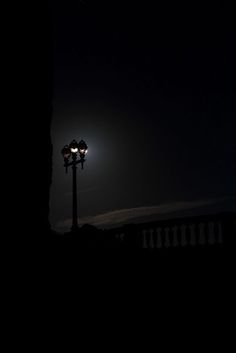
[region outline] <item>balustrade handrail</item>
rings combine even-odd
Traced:
[[[136,238],[141,236],[144,247],[156,247],[158,242],[160,244],[160,236],[162,239],[162,245],[167,247],[172,246],[178,246],[181,242],[181,246],[185,243],[193,246],[197,244],[216,244],[214,243],[223,244],[223,235],[227,237],[226,242],[230,242],[235,241],[236,235],[236,212],[222,212],[215,214],[208,214],[191,217],[185,217],[161,220],[135,224],[129,224],[118,228],[114,228],[109,231],[109,233],[117,236],[122,240],[129,241],[132,246],[132,242],[137,242]],[[235,234],[235,239],[231,236]],[[182,240],[179,240],[180,236]]]
[[[227,221],[231,220],[232,221],[236,221],[236,212],[220,212],[222,213],[213,214],[209,214],[196,216],[184,217],[179,217],[161,220],[147,222],[139,223],[132,223],[123,225],[123,226],[111,228],[109,232],[114,234],[117,233],[125,233],[125,232],[135,228],[141,230],[146,230],[150,229],[155,228],[171,227],[176,225],[178,226],[184,224],[188,225],[189,224],[193,223],[198,224],[202,222],[212,222],[222,220],[222,221],[226,220]]]

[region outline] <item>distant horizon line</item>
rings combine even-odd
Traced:
[[[150,221],[150,219],[156,217],[156,221],[164,220],[174,215],[178,217],[177,218],[189,216],[189,213],[196,212],[196,209],[200,210],[206,214],[212,211],[216,213],[225,212],[236,212],[236,210],[224,208],[214,209],[202,209],[211,206],[216,208],[219,207],[221,202],[229,200],[235,199],[236,197],[224,197],[217,199],[203,199],[192,201],[181,201],[152,206],[144,206],[114,210],[92,216],[80,217],[78,219],[79,225],[89,224],[102,229],[109,229],[119,227],[132,222],[141,223],[146,219],[146,223]],[[55,226],[56,230],[61,231],[66,231],[70,229],[72,220],[69,218],[59,222]],[[194,215],[199,216],[202,214]]]

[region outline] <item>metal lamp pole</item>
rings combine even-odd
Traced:
[[[68,167],[72,166],[72,221],[72,225],[71,230],[74,232],[78,230],[79,229],[78,224],[77,201],[77,164],[81,163],[81,169],[83,169],[83,165],[85,161],[85,156],[87,152],[87,146],[86,144],[82,139],[78,144],[76,140],[73,140],[70,144],[63,147],[62,152],[61,150],[64,160],[64,166],[66,170],[66,174],[68,171]],[[76,158],[78,153],[79,153],[80,159]],[[70,158],[72,158],[72,161],[70,161]]]

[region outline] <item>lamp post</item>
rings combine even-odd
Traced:
[[[69,145],[65,145],[61,151],[64,159],[64,166],[67,174],[68,172],[68,167],[70,166],[72,167],[73,177],[73,187],[72,192],[73,190],[72,215],[72,226],[71,230],[73,231],[77,231],[78,229],[78,225],[77,204],[77,180],[76,178],[77,164],[81,163],[81,169],[83,169],[84,163],[86,161],[85,158],[88,148],[85,142],[82,139],[78,144],[76,140],[73,140]],[[79,154],[79,160],[77,154]],[[72,159],[70,162],[70,158]]]

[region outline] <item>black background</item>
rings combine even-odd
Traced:
[[[53,23],[54,45],[54,108],[52,132],[54,148],[53,161],[53,182],[51,196],[51,218],[53,225],[70,217],[70,177],[65,178],[59,149],[73,138],[84,138],[90,147],[86,169],[80,180],[80,216],[85,217],[119,209],[151,206],[177,202],[193,202],[206,199],[221,205],[222,210],[234,209],[236,191],[235,186],[235,156],[234,57],[234,29],[230,11],[219,2],[212,4],[195,2],[175,4],[171,3],[141,2],[71,1],[63,2],[51,1]]]

